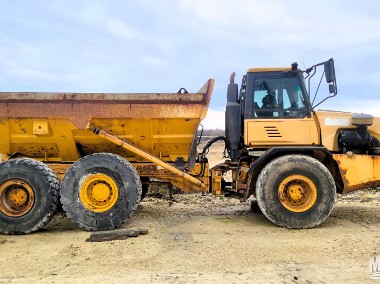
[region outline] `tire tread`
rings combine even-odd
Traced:
[[[335,183],[330,173],[326,167],[320,162],[314,158],[306,155],[295,154],[291,155],[282,156],[273,160],[266,165],[262,170],[259,175],[257,181],[256,191],[256,196],[258,204],[263,214],[270,220],[275,223],[270,216],[268,208],[263,198],[263,195],[257,192],[263,190],[265,181],[268,180],[269,176],[273,170],[283,166],[283,161],[285,160],[298,159],[302,162],[306,163],[310,163],[314,168],[318,168],[324,172],[329,179],[328,181],[331,187],[335,189]],[[307,225],[295,226],[290,224],[283,226],[289,229],[305,229],[312,228],[319,225],[329,216],[333,209],[334,206],[330,206],[329,211],[326,216],[314,222]],[[332,205],[335,203],[335,193],[332,201]]]
[[[137,195],[138,193],[137,201],[134,205],[129,215],[126,219],[122,220],[121,224],[113,224],[111,229],[115,229],[120,226],[124,223],[127,222],[137,208],[139,203],[141,199],[142,192],[142,188],[140,178],[136,169],[132,166],[130,162],[118,155],[110,153],[97,153],[88,155],[76,161],[76,163],[81,161],[86,158],[87,159],[92,156],[105,157],[111,157],[117,160],[123,164],[133,175],[134,181],[137,186]],[[77,216],[71,213],[70,210],[65,209],[63,198],[61,194],[61,202],[63,205],[63,210],[68,218],[74,222],[78,227],[87,231],[97,231],[97,229],[86,225],[82,223],[76,221]]]
[[[34,168],[44,176],[45,180],[49,182],[49,189],[52,195],[52,202],[49,209],[47,213],[40,221],[40,222],[30,229],[22,232],[18,232],[8,231],[0,228],[0,233],[7,234],[28,234],[36,231],[48,224],[51,220],[56,212],[58,207],[60,187],[60,182],[56,174],[45,164],[39,161],[29,158],[16,158],[7,161],[0,164],[0,172],[1,170],[1,166],[5,165],[5,163],[13,163],[15,168],[25,165],[31,168]]]

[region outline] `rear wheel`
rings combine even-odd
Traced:
[[[0,232],[7,234],[22,234],[34,232],[48,223],[51,219],[57,208],[59,197],[60,182],[51,169],[44,164],[35,160],[26,158],[19,158],[6,161],[0,165]]]
[[[114,229],[118,227],[130,217],[137,206],[141,198],[142,188],[140,180],[136,170],[128,161],[117,155],[105,153],[99,153],[84,157],[73,164],[67,172],[62,182],[61,197],[62,206],[68,217],[76,224],[83,229],[93,231]]]
[[[315,159],[311,157],[303,155],[286,155],[273,160],[265,166],[259,175],[256,186],[256,195],[259,206],[266,217],[274,223],[281,226],[298,229],[315,227],[324,221],[331,213],[335,200],[336,189],[334,181],[330,173],[324,165]]]

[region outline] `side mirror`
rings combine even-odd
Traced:
[[[329,83],[334,83],[335,81],[335,74],[334,61],[331,57],[331,59],[325,62],[324,63],[324,69],[326,78],[326,82]],[[330,91],[331,94],[331,87],[329,87]]]
[[[331,84],[329,84],[329,92],[331,93],[335,93],[336,92],[336,88],[335,85]]]

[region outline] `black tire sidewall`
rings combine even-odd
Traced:
[[[35,160],[23,158],[8,160],[0,165],[0,185],[10,179],[19,179],[28,183],[34,191],[34,204],[30,211],[24,215],[19,217],[10,217],[0,212],[0,231],[8,234],[16,234],[29,233],[35,231],[49,221],[47,219],[55,212],[58,201],[58,197],[57,189],[52,187],[47,174],[51,175],[54,173],[48,171],[42,163]]]
[[[87,230],[110,230],[118,227],[129,218],[140,198],[135,176],[129,162],[118,156],[111,154],[103,154],[89,155],[74,163],[67,172],[62,182],[61,197],[61,201],[63,208],[67,215],[74,223]],[[84,206],[80,198],[80,190],[81,184],[88,175],[101,173],[106,175],[114,180],[118,188],[118,197],[113,207],[104,212],[95,212],[88,209]]]
[[[335,185],[332,177],[324,165],[311,157],[299,155],[287,155],[279,158],[273,161],[265,167],[260,175],[264,173],[265,177],[259,176],[259,182],[256,193],[259,205],[266,217],[277,225],[292,228],[310,228],[318,225],[328,217],[332,210],[335,200]],[[307,177],[315,184],[317,191],[317,199],[314,205],[308,210],[304,212],[292,212],[285,208],[280,202],[278,196],[278,189],[281,182],[290,175],[302,175]]]

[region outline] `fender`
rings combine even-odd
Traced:
[[[328,164],[336,164],[332,154],[328,149],[323,146],[288,146],[284,147],[273,147],[269,149],[252,163],[245,182],[247,190],[246,193],[246,198],[255,193],[255,187],[257,178],[259,174],[264,167],[267,163],[275,158],[288,154],[302,154],[315,157],[319,154],[316,153],[323,153],[324,155],[323,161],[327,159]],[[329,167],[327,167],[332,174],[336,182],[338,187],[335,171]],[[341,179],[340,174],[338,180]],[[320,161],[325,164],[326,162]]]

